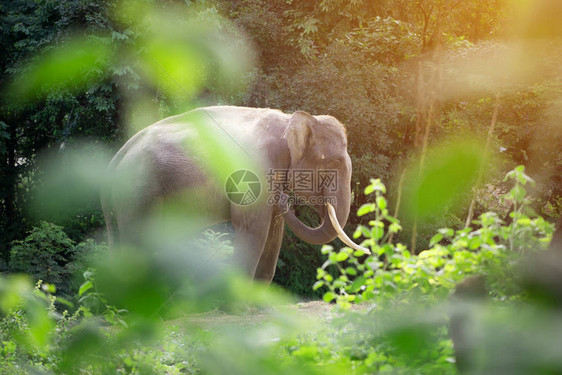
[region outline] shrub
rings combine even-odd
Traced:
[[[292,293],[301,297],[314,297],[318,298],[322,296],[318,291],[313,291],[310,287],[315,281],[315,275],[314,270],[320,266],[323,262],[322,256],[318,250],[318,246],[309,244],[301,240],[291,231],[287,230],[284,236],[283,243],[279,258],[275,275],[273,281],[279,285],[285,288]]]
[[[98,263],[101,259],[103,257],[108,255],[109,250],[108,246],[104,243],[101,244],[96,242],[92,239],[87,239],[86,241],[78,243],[74,248],[73,253],[73,259],[67,266],[69,278],[69,288],[74,293],[78,292],[79,288],[84,281],[84,273],[94,264]]]
[[[69,292],[68,283],[69,273],[66,266],[73,258],[74,243],[66,234],[61,227],[44,221],[41,221],[38,227],[34,227],[25,239],[14,241],[11,249],[9,266],[12,271],[26,273],[32,276],[36,280],[43,280],[48,283],[53,284],[58,288],[60,292],[65,293]]]
[[[363,253],[346,247],[338,251],[330,246],[324,246],[322,252],[328,255],[328,260],[317,272],[317,280],[314,290],[326,285],[328,291],[323,295],[326,301],[336,300],[341,306],[349,307],[350,303],[371,300],[378,300],[382,297],[399,295],[401,293],[422,294],[425,301],[434,301],[447,296],[458,282],[470,275],[481,274],[486,276],[491,295],[500,298],[517,298],[520,294],[517,272],[514,267],[518,258],[526,252],[546,249],[552,234],[552,226],[541,217],[528,216],[526,208],[530,201],[526,197],[525,184],[534,182],[524,173],[524,167],[518,167],[507,174],[506,179],[513,181],[514,186],[502,199],[512,201],[514,209],[510,215],[513,220],[508,226],[493,212],[483,213],[474,223],[477,227],[458,230],[443,227],[431,238],[428,249],[414,255],[402,244],[387,243],[388,235],[401,229],[397,220],[389,215],[384,197],[385,187],[379,180],[373,180],[365,190],[366,194],[376,194],[375,202],[363,205],[358,211],[358,215],[374,214],[374,220],[369,221],[369,227],[360,225],[354,234],[354,238],[365,237],[364,245],[370,246],[373,254],[365,258]],[[327,266],[336,266],[340,274],[335,277],[326,271]]]
[[[194,239],[191,245],[204,251],[208,254],[208,260],[224,265],[230,264],[234,251],[232,243],[233,229],[231,225],[226,223],[222,223],[207,229]]]

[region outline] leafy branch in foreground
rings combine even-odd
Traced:
[[[384,194],[386,189],[380,180],[372,180],[364,194],[375,194],[374,203],[367,203],[359,208],[358,215],[374,214],[374,219],[369,221],[369,227],[359,225],[354,234],[355,238],[364,237],[363,245],[371,246],[372,255],[367,257],[346,247],[336,251],[332,246],[324,246],[322,250],[329,258],[317,272],[317,280],[313,288],[327,287],[323,299],[328,302],[334,300],[342,307],[349,308],[352,302],[377,301],[384,297],[393,298],[402,293],[420,292],[426,301],[436,301],[448,295],[458,282],[470,275],[485,274],[491,295],[500,298],[508,298],[514,296],[518,290],[515,282],[517,278],[513,271],[514,262],[526,251],[545,249],[552,235],[552,225],[530,210],[526,191],[523,186],[534,181],[524,173],[524,167],[520,166],[508,173],[505,178],[514,182],[513,188],[502,199],[513,202],[512,223],[506,224],[493,212],[486,212],[473,222],[477,227],[458,230],[443,227],[430,239],[430,248],[414,256],[404,245],[388,243],[389,234],[398,232],[401,228],[398,220],[389,215]],[[339,275],[335,277],[326,270],[333,265],[338,271]]]

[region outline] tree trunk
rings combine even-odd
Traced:
[[[465,228],[469,227],[473,219],[474,212],[474,208],[475,204],[477,191],[480,186],[484,171],[484,165],[486,161],[486,155],[488,154],[491,141],[497,120],[498,112],[499,112],[500,98],[499,93],[496,93],[495,99],[496,98],[492,117],[490,125],[487,136],[485,147],[483,151],[484,158],[478,174],[477,179],[473,188],[473,196],[469,206],[469,211],[465,223]]]
[[[17,232],[17,223],[16,190],[17,179],[16,152],[17,143],[16,140],[16,130],[13,122],[9,122],[8,127],[9,140],[7,138],[6,146],[7,150],[5,160],[2,186],[3,184],[4,215],[3,232],[0,239],[0,255],[7,263],[9,256],[9,245],[15,238],[14,234]]]
[[[432,74],[429,82],[429,86],[426,90],[429,94],[429,100],[427,112],[421,111],[425,120],[424,124],[423,135],[421,139],[421,149],[418,176],[419,178],[421,176],[424,166],[427,150],[431,126],[434,120],[435,112],[435,108],[437,104],[438,93],[441,92],[442,68],[442,60],[441,26],[438,26],[437,31],[437,40],[436,47],[433,53],[433,59],[434,65]],[[416,213],[413,221],[411,244],[411,252],[416,254],[417,230],[417,224],[418,218]],[[419,102],[423,100],[423,90],[418,90],[418,100]],[[418,111],[424,106],[418,105]],[[418,74],[423,74],[420,67]],[[418,123],[416,123],[417,129],[418,132]],[[419,142],[416,146],[420,147]]]
[[[398,191],[396,201],[395,208],[393,216],[394,218],[398,218],[401,201],[402,191],[403,185],[403,181],[406,173],[406,169],[403,169],[400,176],[398,187]],[[388,243],[392,243],[394,238],[394,233],[391,233],[388,240]]]

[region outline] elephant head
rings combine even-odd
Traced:
[[[352,170],[351,159],[347,152],[347,139],[344,126],[332,116],[312,116],[305,112],[297,111],[291,117],[287,128],[283,136],[286,140],[290,155],[290,175],[296,178],[298,171],[314,171],[314,189],[296,192],[295,186],[297,182],[293,180],[291,184],[297,195],[311,201],[322,218],[321,224],[314,229],[301,222],[290,209],[286,210],[284,217],[288,225],[298,237],[307,242],[314,244],[322,244],[330,242],[339,236],[342,241],[351,247],[368,253],[370,251],[353,243],[345,234],[342,228],[347,221],[350,209],[351,193],[351,176]]]

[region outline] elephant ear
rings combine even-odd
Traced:
[[[317,121],[314,117],[307,113],[302,111],[298,111],[293,113],[289,122],[289,125],[283,136],[287,141],[291,158],[291,164],[293,165],[302,158],[307,148],[312,131],[313,124]]]

